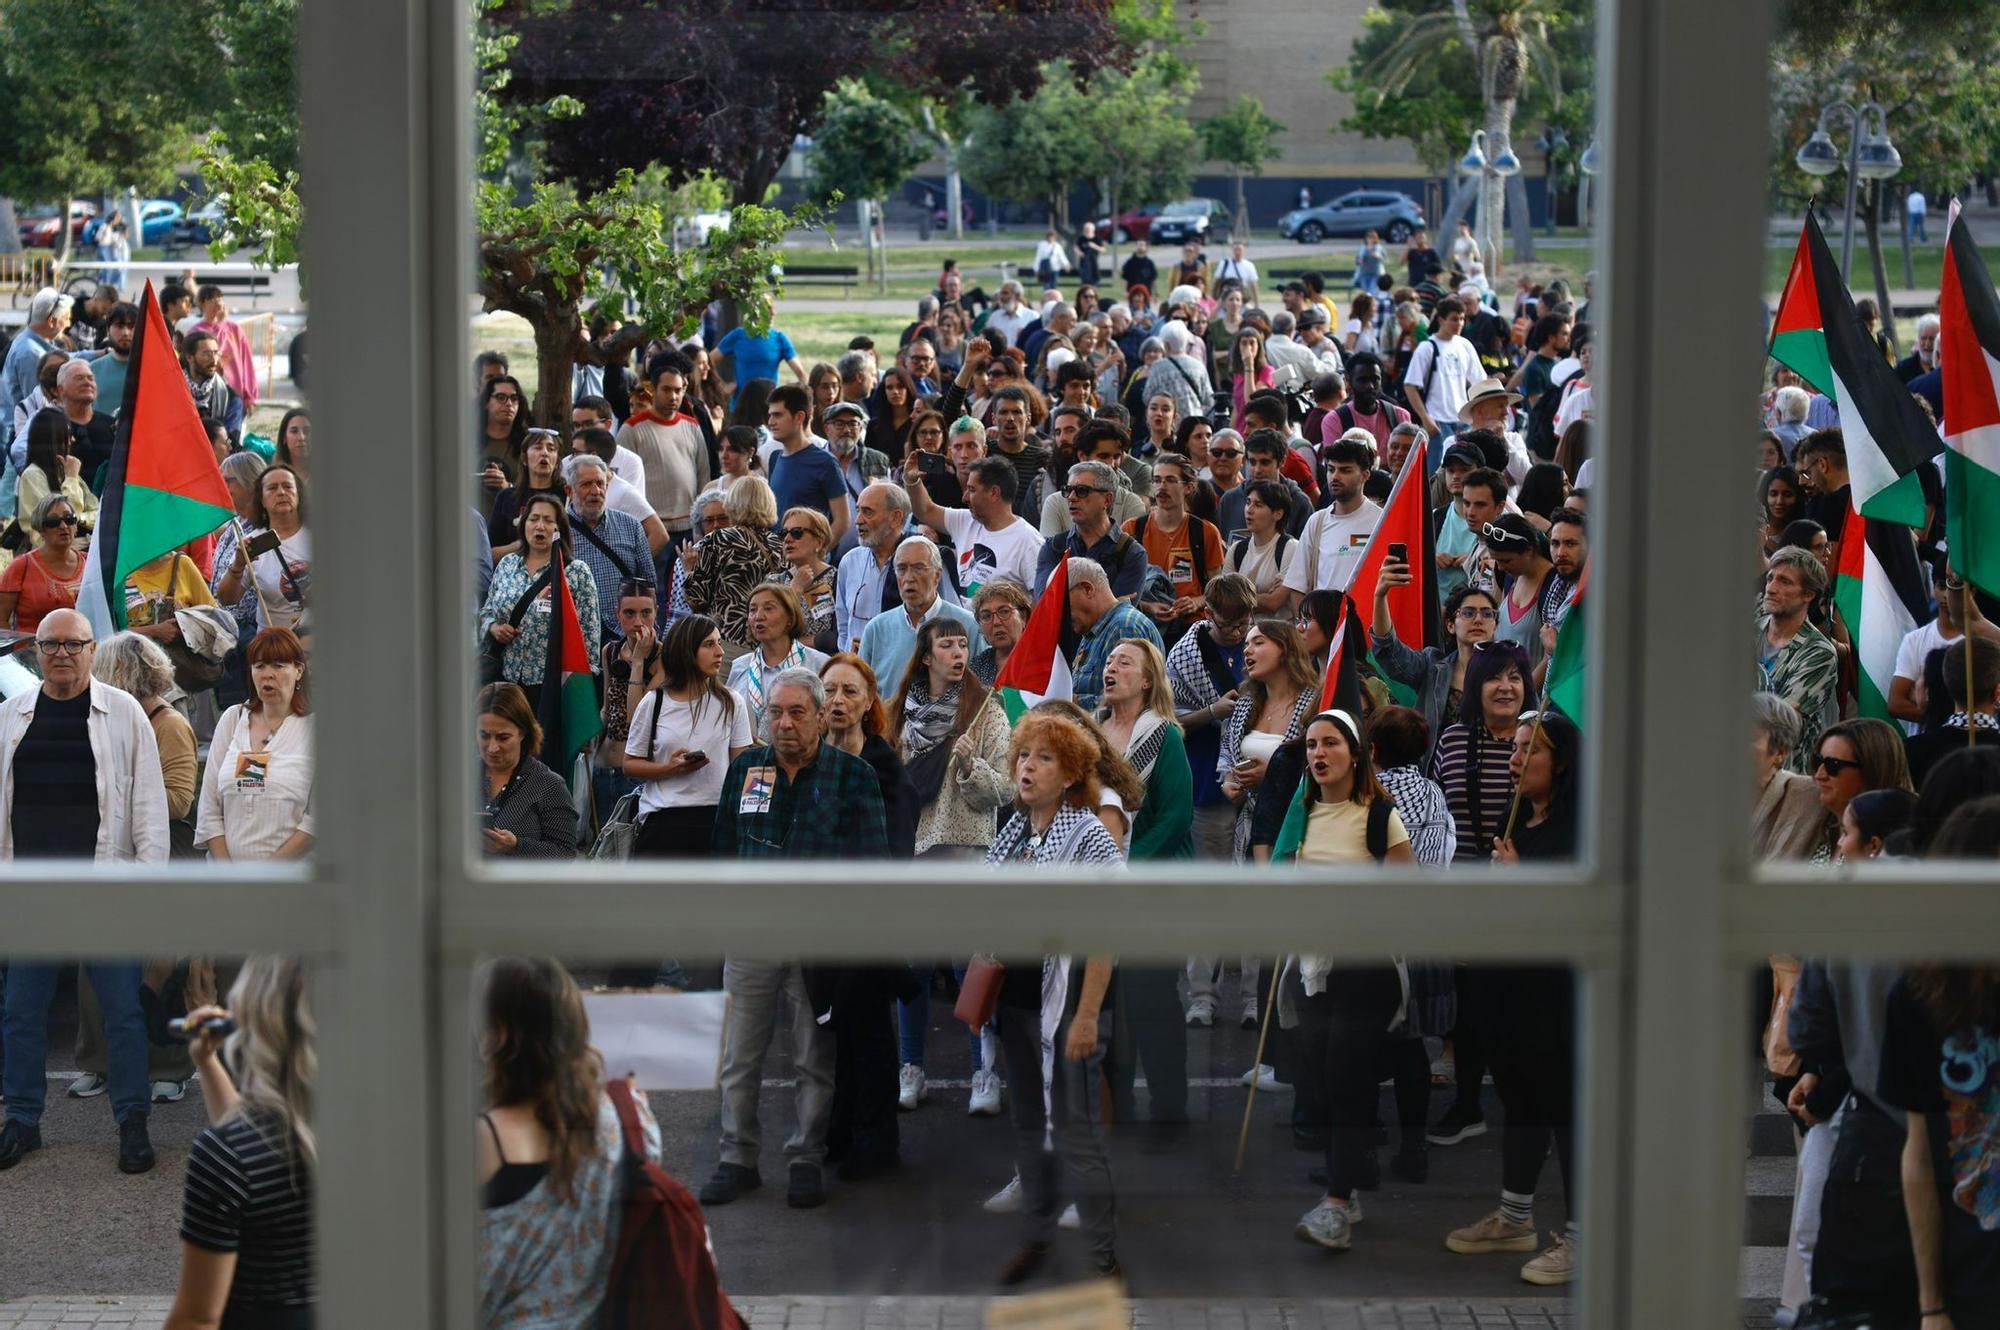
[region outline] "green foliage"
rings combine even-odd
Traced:
[[[1201,123],[1198,128],[1203,152],[1208,159],[1252,175],[1261,175],[1263,164],[1282,155],[1275,138],[1288,127],[1268,114],[1257,97],[1240,95],[1226,111]]]
[[[204,187],[210,197],[224,200],[225,228],[210,241],[210,256],[219,263],[235,250],[247,246],[260,248],[260,261],[275,267],[299,262],[302,213],[299,196],[299,178],[296,170],[279,170],[261,157],[232,155],[227,135],[217,132],[202,147],[199,161]]]
[[[918,125],[902,107],[883,98],[858,80],[844,79],[828,91],[807,160],[812,194],[823,199],[848,196],[869,200],[887,199],[930,154],[920,141]]]
[[[211,123],[238,151],[268,163],[280,177],[298,170],[299,135],[298,100],[294,56],[297,48],[299,0],[214,0],[216,29],[226,35],[220,67],[202,80],[212,94]],[[169,0],[176,6],[188,0]]]

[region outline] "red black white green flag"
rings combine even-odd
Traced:
[[[2000,300],[1966,222],[1959,216],[1952,223],[1946,246],[1939,305],[1939,354],[1944,406],[1947,544],[1952,566],[1983,591],[2000,596]]]
[[[593,678],[591,653],[569,590],[563,558],[557,550],[549,591],[555,602],[538,716],[544,734],[540,757],[544,764],[574,784],[573,771],[578,754],[603,730]]]

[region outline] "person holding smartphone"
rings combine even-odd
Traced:
[[[250,531],[240,538],[231,562],[215,588],[216,598],[225,605],[237,604],[248,590],[256,591],[258,628],[284,627],[302,635],[311,632],[307,598],[311,575],[311,540],[308,526],[304,482],[293,467],[275,463],[258,475]]]
[[[641,858],[707,857],[711,852],[723,775],[728,763],[754,743],[749,710],[724,684],[725,650],[717,621],[701,614],[688,614],[675,622],[665,636],[660,660],[665,682],[632,705],[625,764],[626,775],[641,782],[640,821],[633,852]]]
[[[578,840],[578,817],[565,780],[534,756],[541,749],[542,731],[526,693],[517,685],[505,682],[486,685],[479,694],[476,733],[482,769],[481,793],[486,797],[480,813],[481,846],[487,856],[575,857]]]

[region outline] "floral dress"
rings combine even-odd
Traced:
[[[553,620],[553,602],[546,586],[519,619],[519,633],[504,653],[503,679],[526,687],[542,683]],[[487,600],[478,620],[478,639],[482,644],[496,624],[509,621],[514,608],[541,577],[541,568],[529,573],[521,553],[507,554],[495,568]],[[600,622],[599,599],[593,574],[586,563],[573,559],[566,564],[566,579],[580,625]]]

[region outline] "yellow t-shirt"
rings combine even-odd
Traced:
[[[1299,858],[1304,863],[1334,864],[1372,861],[1367,848],[1367,806],[1349,801],[1336,804],[1321,802],[1312,804]],[[1391,810],[1385,844],[1390,849],[1410,839],[1398,812]]]
[[[163,606],[170,599],[176,607],[195,605],[216,605],[214,597],[193,561],[184,555],[176,554],[172,561],[158,567],[135,571],[126,581],[126,610],[128,627],[151,627],[161,620]]]

